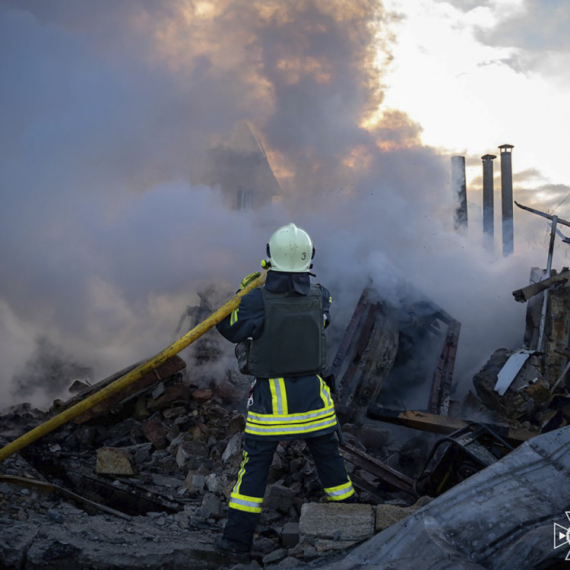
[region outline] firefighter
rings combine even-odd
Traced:
[[[310,282],[312,262],[315,252],[311,239],[305,231],[291,223],[278,229],[271,237],[267,246],[269,261],[261,264],[269,269],[264,287],[255,289],[242,298],[240,305],[225,319],[217,325],[219,332],[231,342],[237,343],[236,352],[241,371],[254,377],[249,396],[243,450],[243,459],[230,497],[228,520],[217,550],[236,558],[246,559],[252,546],[254,533],[262,508],[269,469],[278,443],[285,440],[304,439],[314,459],[318,475],[329,501],[355,501],[355,493],[338,448],[336,415],[329,387],[320,375],[326,368],[326,345],[325,328],[329,325],[330,292],[324,287]],[[245,278],[240,285],[242,289],[260,274],[256,273]]]

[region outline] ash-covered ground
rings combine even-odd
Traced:
[[[179,372],[158,390],[149,391],[117,405],[84,423],[68,423],[0,463],[0,567],[22,570],[49,569],[170,569],[242,567],[220,557],[213,546],[221,536],[227,513],[227,501],[241,462],[241,443],[249,380],[232,370],[224,383],[205,388],[192,384]],[[360,505],[327,505],[310,455],[303,441],[280,443],[271,468],[263,512],[254,545],[253,560],[246,568],[287,568],[316,566],[333,560],[386,526],[376,522],[376,505],[383,500],[404,515],[413,498],[384,486],[370,475],[346,463],[352,475],[363,477],[376,487],[376,496],[360,491]],[[43,412],[25,403],[4,410],[0,418],[0,434],[2,447],[47,419],[58,411]],[[396,448],[390,445],[390,431],[373,427],[346,425],[345,438],[352,445],[384,459],[397,457]],[[338,506],[337,511],[325,514],[331,526],[325,530],[319,509]]]

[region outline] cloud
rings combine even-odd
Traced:
[[[519,73],[537,72],[567,86],[566,73],[570,59],[570,39],[567,32],[570,22],[570,6],[563,0],[523,0],[515,9],[501,12],[499,4],[495,10],[500,19],[494,27],[479,30],[478,37],[483,43],[493,46],[511,48],[513,52],[510,57],[502,60]]]
[[[563,0],[524,0],[522,4],[522,10],[511,17],[503,20],[487,38],[496,45],[504,45],[522,48],[531,51],[540,51],[549,50],[566,52],[570,50],[570,39],[567,32],[570,25],[570,6]]]

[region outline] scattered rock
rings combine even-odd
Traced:
[[[264,509],[276,510],[283,514],[288,514],[292,505],[293,499],[295,495],[294,491],[291,489],[282,485],[274,484],[267,487],[264,499]]]
[[[299,541],[299,522],[287,522],[283,527],[281,535],[281,541],[283,545],[288,548],[291,548],[297,545]]]
[[[201,389],[194,390],[191,395],[195,402],[200,405],[205,403],[212,399],[213,393],[211,389],[207,388],[199,388]]]
[[[220,518],[222,506],[220,500],[212,493],[205,493],[201,506],[198,510],[198,513],[206,519],[211,518],[217,519]]]
[[[137,473],[132,455],[127,451],[123,449],[111,448],[101,448],[97,450],[97,458],[95,471],[99,474],[120,475],[131,476]]]
[[[422,497],[413,505],[405,507],[389,504],[378,505],[374,507],[376,516],[375,521],[375,531],[379,532],[405,518],[420,508],[430,503],[433,498],[427,497]]]
[[[197,492],[200,493],[204,491],[205,485],[205,475],[191,471],[189,471],[185,479],[184,485],[189,491],[193,493]]]
[[[329,504],[309,503],[302,506],[299,528],[302,538],[317,539],[331,539],[337,541],[359,541],[371,537],[374,533],[374,513],[371,505],[359,504]]]
[[[287,549],[281,548],[274,551],[268,554],[263,557],[263,564],[266,565],[277,562],[287,557]]]
[[[142,431],[146,438],[154,445],[156,449],[163,449],[167,446],[168,442],[167,438],[168,430],[158,418],[151,418],[143,424]]]
[[[241,447],[242,437],[241,433],[237,433],[231,437],[223,453],[221,458],[224,463],[226,463],[232,458],[239,454],[241,459]]]

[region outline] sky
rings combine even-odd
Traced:
[[[99,379],[161,350],[173,341],[180,316],[203,288],[215,286],[220,300],[232,292],[243,276],[258,268],[269,236],[279,226],[293,221],[310,232],[316,246],[315,273],[332,290],[335,306],[332,338],[341,336],[362,288],[368,281],[395,303],[405,280],[462,322],[458,375],[468,380],[497,347],[518,348],[524,333],[524,306],[512,301],[511,291],[527,284],[531,266],[545,266],[548,225],[527,212],[515,211],[515,255],[503,259],[500,253],[500,208],[495,210],[496,242],[493,254],[483,248],[481,226],[481,157],[504,143],[513,144],[514,194],[520,202],[570,218],[570,188],[562,148],[569,121],[566,105],[569,44],[566,33],[570,6],[561,1],[472,1],[278,0],[99,0],[0,0],[0,193],[0,268],[0,398],[6,403],[28,398],[45,403],[55,392],[41,388],[46,349],[68,364],[66,371]],[[245,121],[262,143],[283,192],[278,201],[241,213],[228,207],[218,186],[207,183],[208,149],[225,144]],[[455,203],[450,180],[450,156],[466,156],[469,211],[469,230],[457,233],[452,226]],[[499,160],[495,162],[495,203],[500,204]],[[554,268],[566,262],[566,251],[558,245]]]
[[[393,58],[384,105],[402,110],[422,126],[421,142],[453,154],[466,155],[474,163],[485,153],[499,155],[498,145],[506,143],[514,144],[513,163],[519,190],[533,190],[534,196],[524,196],[546,210],[554,209],[569,192],[570,164],[564,156],[566,134],[570,126],[570,109],[566,103],[570,94],[570,80],[567,71],[570,60],[570,46],[568,41],[569,7],[564,1],[512,0],[489,0],[485,2],[411,0],[407,2],[388,0],[384,4],[402,16],[395,28],[396,44],[392,47]],[[475,184],[482,171],[479,164],[472,164],[467,173]],[[570,216],[567,205],[556,214]],[[495,168],[499,169],[498,157]]]

